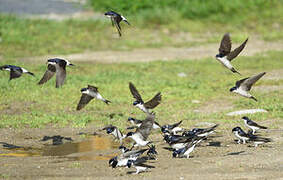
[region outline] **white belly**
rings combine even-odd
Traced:
[[[232,69],[233,67],[230,62],[231,61],[227,60],[226,55],[225,57],[219,58],[220,57],[216,58],[221,64],[229,69]]]
[[[232,92],[234,92],[244,97],[245,97],[249,98],[253,96],[247,92],[249,91],[245,91],[240,88],[237,89]]]
[[[172,148],[177,150],[185,147],[187,145],[184,143],[178,143],[174,144],[171,146]]]
[[[143,104],[137,104],[136,107],[137,107],[143,111],[143,112],[148,113],[148,111],[144,106]]]

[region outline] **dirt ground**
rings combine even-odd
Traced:
[[[264,131],[259,132],[262,136],[272,138],[273,142],[267,144],[256,148],[245,144],[236,144],[234,141],[235,138],[231,132],[232,127],[225,125],[226,129],[220,128],[211,138],[197,146],[190,159],[178,159],[172,158],[172,153],[163,147],[168,147],[162,140],[161,132],[156,131],[150,137],[156,145],[158,153],[157,160],[147,163],[156,167],[148,172],[137,175],[127,174],[135,169],[119,168],[113,169],[108,166],[108,160],[118,153],[117,147],[118,143],[113,141],[113,138],[106,133],[90,127],[81,129],[73,128],[59,128],[47,127],[43,129],[1,129],[0,142],[4,142],[24,147],[12,150],[0,147],[0,173],[3,179],[109,179],[203,179],[283,179],[283,126],[281,122],[281,129]],[[50,136],[59,135],[73,138],[72,142],[65,141],[63,145],[51,145],[52,141],[39,141],[46,135]],[[100,135],[92,136],[79,135],[80,132],[89,133],[97,132]]]
[[[146,62],[160,60],[166,61],[179,59],[180,60],[186,59],[195,60],[210,57],[214,59],[215,56],[219,47],[219,43],[213,43],[209,44],[200,46],[183,48],[167,47],[159,48],[137,49],[132,50],[128,51],[102,51],[88,52],[76,54],[64,55],[49,55],[37,57],[32,57],[20,58],[20,60],[30,61],[35,62],[39,62],[41,63],[46,61],[46,59],[57,57],[65,58],[66,59],[71,59],[73,63],[77,61],[82,62],[89,62],[110,63],[133,62]],[[250,40],[246,48],[241,54],[241,56],[252,56],[258,53],[263,53],[269,51],[278,51],[282,50],[283,42],[266,42],[258,39]],[[235,48],[238,44],[234,44]]]

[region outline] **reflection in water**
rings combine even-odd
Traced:
[[[6,153],[0,154],[0,158],[1,156],[5,156],[20,157],[27,157],[38,156],[42,155],[38,152],[32,152],[22,151],[19,151],[11,153]]]
[[[13,153],[0,154],[0,157],[3,156],[24,157],[39,156],[64,156],[77,153],[84,153],[88,152],[90,153],[75,156],[75,159],[80,160],[107,160],[112,157],[116,155],[117,154],[113,154],[101,155],[107,153],[105,152],[106,150],[117,149],[119,145],[119,144],[106,137],[96,136],[92,136],[86,141],[84,141],[76,143],[66,143],[61,145],[55,146],[53,146],[49,145],[40,150],[36,150],[38,151],[34,152],[34,148],[32,151],[30,150],[23,151],[25,150],[17,151],[15,149]]]

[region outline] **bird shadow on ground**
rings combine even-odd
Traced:
[[[217,141],[213,141],[215,142],[208,142],[210,143],[206,146],[208,146],[221,147],[221,142]]]
[[[11,144],[3,142],[0,142],[1,145],[2,143],[3,148],[8,149],[20,149],[24,148],[24,147]]]
[[[245,155],[242,153],[245,153],[245,151],[241,151],[237,152],[234,152],[226,154],[225,156],[229,156],[240,155]]]
[[[52,145],[59,145],[63,144],[63,140],[72,141],[73,141],[72,138],[68,137],[64,137],[59,135],[54,135],[56,136],[45,136],[39,141],[45,141],[52,140]]]
[[[170,151],[174,151],[174,148],[168,147],[163,147],[163,149]]]

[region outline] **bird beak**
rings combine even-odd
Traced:
[[[69,66],[76,66],[73,64],[69,64]]]

